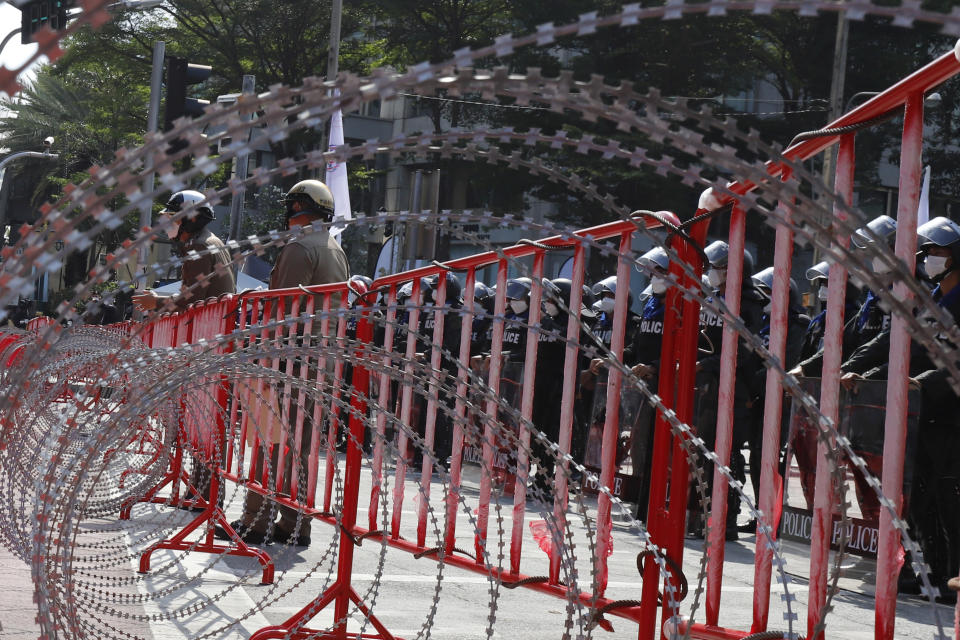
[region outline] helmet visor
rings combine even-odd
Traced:
[[[530,290],[524,283],[514,280],[507,282],[506,295],[504,296],[508,299],[513,299],[518,300],[526,298],[529,294]]]

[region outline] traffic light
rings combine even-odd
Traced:
[[[184,58],[172,56],[167,56],[166,97],[164,112],[164,132],[172,129],[176,120],[185,116],[195,117],[202,114],[209,101],[187,97],[187,86],[202,83],[211,75],[212,67],[204,65],[190,63]],[[179,139],[171,145],[171,152],[175,152],[186,146],[185,142]]]
[[[60,30],[65,28],[68,19],[67,10],[73,8],[76,4],[76,0],[30,0],[19,5],[21,13],[21,44],[32,44],[34,34],[45,25],[54,30]]]

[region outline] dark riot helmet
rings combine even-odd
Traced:
[[[933,219],[923,224],[917,229],[918,241],[918,248],[922,251],[928,250],[934,246],[945,247],[954,247],[960,244],[960,226],[948,218],[940,216]]]
[[[767,293],[772,291],[774,272],[774,267],[770,266],[752,275],[751,279],[756,287]]]
[[[812,283],[819,280],[827,281],[829,277],[830,263],[826,261],[821,262],[816,264],[809,268],[806,273],[806,278]]]
[[[655,247],[642,255],[638,260],[639,265],[646,268],[652,272],[657,269],[665,271],[669,270],[670,259],[665,250],[661,247]]]
[[[704,251],[709,261],[709,267],[716,269],[727,269],[729,254],[729,246],[725,241],[717,240],[706,247]],[[748,274],[754,272],[754,261],[753,257],[749,251],[744,250],[743,257],[743,273]],[[744,282],[748,281],[744,278]]]
[[[891,247],[893,247],[895,241],[897,225],[895,220],[887,215],[881,215],[868,222],[865,226],[857,229],[851,238],[851,242],[859,249],[865,249],[877,239]]]
[[[524,300],[528,301],[532,286],[532,282],[530,278],[526,277],[520,277],[507,280],[506,285],[506,291],[505,298],[509,300]]]
[[[595,300],[601,301],[605,294],[610,294],[615,297],[617,285],[617,276],[611,275],[595,283],[592,290]],[[632,307],[633,301],[632,293],[628,291],[628,299],[627,306],[628,310]]]
[[[558,278],[551,280],[543,278],[542,282],[543,292],[543,298],[545,302],[551,302],[562,308],[569,308],[570,301],[572,294],[572,281],[566,278]],[[582,295],[580,314],[581,316],[590,318],[595,317],[595,313],[587,306],[588,299]],[[589,300],[591,306],[594,300]]]
[[[917,228],[918,240],[918,248],[921,254],[928,254],[933,247],[949,248],[952,264],[939,274],[935,275],[929,272],[926,260],[931,260],[927,257],[924,264],[924,271],[937,283],[947,272],[960,269],[960,225],[945,217],[940,216],[925,223]]]
[[[445,275],[446,285],[446,303],[452,306],[457,306],[461,303],[462,291],[461,283],[456,275],[448,271]],[[431,293],[437,289],[440,277],[439,273],[424,279],[425,285],[423,289],[425,296],[430,296]]]

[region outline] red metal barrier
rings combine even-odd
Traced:
[[[187,447],[213,469],[215,481],[202,513],[184,531],[146,551],[141,566],[146,571],[151,551],[163,547],[256,556],[264,565],[264,583],[273,577],[268,555],[247,547],[233,533],[216,503],[220,480],[230,480],[307,517],[342,529],[336,582],[283,624],[264,628],[254,638],[310,637],[309,620],[330,603],[335,607],[335,627],[328,637],[344,638],[351,601],[371,621],[381,639],[393,636],[367,608],[351,584],[354,546],[365,537],[424,558],[442,555],[444,563],[584,604],[639,623],[641,639],[655,639],[678,614],[675,601],[657,596],[662,583],[675,590],[682,579],[673,573],[661,576],[661,566],[681,566],[689,479],[688,441],[672,432],[669,415],[657,414],[652,456],[647,529],[662,557],[645,556],[641,603],[618,604],[607,598],[607,555],[611,545],[611,497],[605,490],[598,496],[594,593],[573,586],[564,577],[560,543],[549,547],[542,577],[521,572],[532,433],[528,427],[534,412],[541,288],[546,252],[560,249],[573,252],[571,309],[580,309],[587,242],[616,241],[619,252],[617,280],[627,282],[632,264],[631,243],[638,226],[679,225],[673,213],[622,221],[384,277],[374,283],[386,300],[382,343],[375,339],[372,312],[348,306],[346,283],[246,294],[156,320],[149,326],[149,345],[155,349],[238,332],[229,347],[245,354],[250,379],[208,380],[204,415],[219,415],[215,427],[186,417],[166,478],[143,499],[155,503],[161,486],[186,483],[181,451]],[[679,625],[694,638],[738,638],[767,630],[773,551],[762,534],[756,542],[753,618],[750,632],[720,626],[727,477],[719,467],[729,465],[732,449],[738,332],[724,321],[711,516],[708,538],[706,624]],[[832,123],[831,128],[868,120],[906,103],[896,255],[913,269],[923,92],[960,71],[952,52]],[[698,300],[673,287],[667,292],[658,396],[682,424],[692,424],[700,308]],[[530,309],[515,441],[504,435],[503,391],[506,285],[512,263],[530,260]],[[883,490],[893,504],[902,504],[908,338],[906,323],[893,321],[883,463]],[[581,328],[575,313],[568,317],[558,442],[561,464],[552,477],[555,529],[565,531],[569,498],[567,458],[572,448]],[[834,505],[826,443],[820,443],[816,474],[807,628],[813,634],[826,598],[827,563]],[[777,471],[783,379],[775,369],[767,371],[759,506],[766,519],[757,526],[775,536],[783,482]],[[840,412],[838,391],[846,267],[831,269],[820,402],[822,415],[836,423]],[[740,313],[740,283],[744,276],[745,208],[737,198],[758,186],[744,181],[728,187],[734,196],[706,194],[698,215],[732,202],[725,306],[734,317]],[[497,286],[485,383],[471,383],[470,323],[478,313],[473,288],[479,269],[494,267]],[[882,513],[876,613],[877,639],[893,637],[899,541],[889,514]],[[793,237],[786,225],[777,230],[769,352],[783,363]],[[453,429],[442,548],[428,545],[428,507],[435,465],[447,461],[432,457],[445,411]],[[473,555],[456,547],[457,513],[463,500],[464,449],[468,439],[482,448]],[[671,234],[671,276],[687,291],[699,291],[707,219],[686,228],[687,236]],[[610,366],[606,385],[599,485],[615,486],[622,371]],[[806,160],[838,141],[837,192],[842,203],[853,201],[854,133],[803,141],[784,152],[789,161]],[[488,526],[496,491],[513,492],[508,571],[489,561]],[[458,347],[447,352],[456,360],[456,397],[449,408],[443,396],[443,330],[455,313],[461,318]],[[367,527],[357,525],[366,422],[375,425]],[[623,360],[629,287],[617,287],[609,355]],[[398,307],[398,289],[409,282],[416,301],[424,277],[440,276],[435,307]],[[446,306],[446,271],[466,272],[462,312]],[[210,527],[202,543],[186,543],[188,534],[212,521],[232,532],[233,546],[213,545]],[[413,525],[402,519],[407,477],[416,481],[421,493]],[[512,478],[496,475],[503,439],[513,447]],[[336,451],[345,405],[350,406],[345,460]],[[253,462],[260,453],[265,461],[287,443],[298,455],[278,456],[275,470]],[[391,496],[382,489],[391,447],[396,453]],[[420,469],[409,469],[411,440],[423,438]],[[773,162],[766,167],[771,180],[789,179],[788,165]],[[360,316],[354,343],[346,341],[349,315]],[[420,314],[433,313],[430,335],[419,334]],[[334,484],[342,470],[343,502],[334,505]],[[429,353],[418,360],[418,339],[430,341]],[[388,509],[388,525],[381,530],[376,516]],[[299,388],[314,390],[312,408]],[[845,220],[847,207],[836,205],[835,216]],[[849,239],[837,231],[836,245],[845,246]],[[791,203],[779,204],[788,221]],[[350,379],[343,379],[347,362],[353,365]],[[908,292],[903,286],[894,293],[905,300]]]
[[[899,107],[905,107],[895,254],[911,272],[915,263],[917,202],[919,197],[924,93],[960,72],[960,61],[953,50],[828,125],[830,129],[866,122]],[[903,470],[907,412],[906,396],[910,339],[905,318],[894,317],[891,339],[882,485],[884,494],[894,505],[902,505]],[[826,600],[828,554],[833,503],[825,442],[821,443],[817,463],[813,534],[810,557],[810,596],[807,619],[808,638],[813,636]],[[836,263],[830,271],[820,408],[826,419],[837,419],[846,268]],[[896,607],[896,584],[901,546],[889,512],[881,510],[876,599],[876,638],[886,640],[893,639]],[[764,427],[764,456],[759,505],[767,517],[776,513],[778,494],[782,481],[775,472],[773,453],[779,449],[780,391],[781,379],[772,369],[768,372]],[[840,133],[812,138],[789,147],[783,154],[788,161],[804,161],[839,143],[839,156],[836,169],[836,192],[842,202],[853,203],[854,133]],[[722,527],[712,527],[711,549],[718,549],[709,555],[706,625],[689,625],[693,638],[739,637],[739,632],[719,627],[720,587],[723,565]],[[784,231],[778,231],[771,329],[771,353],[782,359],[791,240]],[[768,544],[758,535],[752,632],[767,629],[771,565]],[[730,457],[733,370],[729,380],[723,376],[728,392],[721,391],[717,443],[717,457],[726,464]],[[734,247],[742,247],[739,215],[732,216],[728,279],[738,291],[741,252]],[[725,509],[725,476],[718,471],[714,475],[713,516],[718,522]],[[766,166],[771,179],[789,179],[790,171],[788,164],[771,162]],[[724,359],[729,364],[736,349],[736,339],[724,332]],[[745,194],[758,186],[750,182],[735,182],[727,188],[734,194]],[[911,295],[905,283],[896,283],[893,295],[909,304]],[[715,206],[735,200],[735,196],[719,195],[712,201]],[[845,219],[846,209],[838,204],[833,211],[838,218]],[[849,239],[839,234],[834,242],[845,247]],[[733,300],[727,299],[727,305],[734,314],[738,312]]]
[[[190,507],[197,505],[205,507],[201,513],[171,538],[157,542],[142,553],[140,560],[140,573],[149,571],[151,554],[160,549],[201,552],[253,557],[263,566],[262,583],[267,584],[273,581],[274,567],[269,555],[259,549],[247,545],[231,527],[218,501],[220,490],[220,452],[225,441],[225,420],[228,392],[227,380],[220,375],[201,381],[195,381],[180,400],[180,421],[177,440],[169,470],[160,484],[151,489],[142,501]],[[212,341],[216,337],[232,334],[235,323],[237,300],[234,296],[225,296],[218,301],[200,302],[176,317],[161,319],[160,323],[164,330],[172,322],[176,332],[154,331],[154,340],[170,337],[174,343],[183,342],[203,349],[213,347],[216,352],[225,352],[229,345]],[[186,446],[198,460],[210,467],[212,484],[204,500],[199,488],[193,486],[183,466],[183,451]],[[231,534],[232,545],[214,544],[214,525],[219,525]],[[181,481],[196,498],[190,501],[179,501],[177,492]],[[159,499],[156,494],[168,483],[172,489],[172,500]],[[187,541],[188,536],[202,527],[207,527],[200,542]],[[129,518],[132,504],[125,504],[120,518]]]

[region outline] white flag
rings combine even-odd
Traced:
[[[929,193],[930,185],[931,167],[928,165],[925,169],[924,177],[918,206],[917,223],[918,227],[929,220]]]
[[[337,221],[348,221],[352,219],[348,185],[347,168],[345,162],[329,162],[326,167],[325,182],[330,189],[334,198],[335,208],[333,220],[335,224],[331,227],[331,234],[339,241],[340,235],[347,225]],[[331,119],[330,135],[328,151],[333,151],[336,147],[344,145],[344,138],[342,114],[341,110],[337,109]]]

